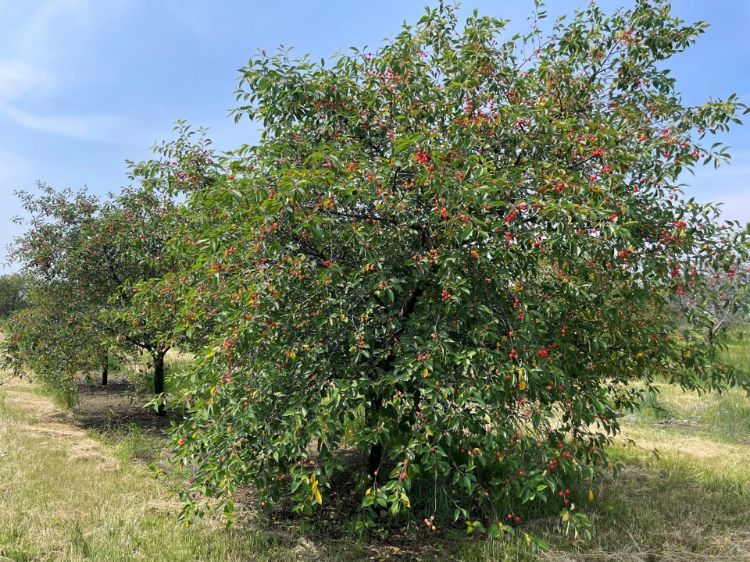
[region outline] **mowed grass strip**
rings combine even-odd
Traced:
[[[180,504],[168,499],[164,484],[151,478],[144,466],[119,459],[105,446],[71,424],[63,423],[48,399],[35,394],[31,386],[6,383],[0,393],[0,560],[29,561],[76,561],[80,560],[137,561],[299,560],[302,546],[292,543],[281,544],[279,539],[250,524],[227,530],[219,521],[207,519],[188,529],[175,523]],[[16,400],[24,407],[15,406]]]
[[[593,542],[585,548],[589,555],[581,559],[591,560],[676,562],[689,560],[734,561],[750,560],[750,446],[729,444],[715,441],[708,437],[684,435],[667,429],[628,428],[625,435],[635,442],[619,445],[612,450],[614,459],[622,464],[622,470],[616,478],[608,476],[599,484],[597,498],[592,506],[596,528]]]

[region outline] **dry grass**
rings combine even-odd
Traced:
[[[142,465],[120,461],[108,447],[75,426],[46,399],[35,394],[28,385],[6,382],[0,416],[0,560],[26,561],[59,560],[144,561],[297,560],[292,548],[278,545],[278,541],[258,526],[247,526],[228,531],[217,521],[209,519],[190,529],[176,525],[179,504],[167,498],[162,482],[154,481]]]

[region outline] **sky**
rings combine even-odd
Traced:
[[[261,48],[271,52],[283,44],[299,56],[308,53],[315,59],[327,58],[352,46],[376,48],[388,37],[396,34],[404,22],[416,22],[427,5],[435,5],[437,0],[380,0],[376,3],[347,0],[97,0],[0,0],[0,251],[0,264],[6,264],[6,247],[21,230],[11,219],[22,212],[13,190],[33,190],[38,180],[56,187],[86,188],[102,196],[127,184],[125,161],[147,158],[154,143],[172,138],[172,127],[179,118],[208,129],[217,149],[228,150],[258,139],[257,125],[244,121],[237,125],[228,116],[240,68]],[[687,21],[704,20],[711,26],[698,43],[669,62],[685,102],[692,104],[735,93],[750,104],[750,3],[746,0],[674,0],[674,12]],[[750,222],[750,128],[750,113],[747,124],[717,138],[732,148],[733,164],[719,169],[704,168],[685,178],[687,194],[699,200],[724,202],[724,218]],[[511,20],[510,32],[525,30],[533,0],[463,0],[460,11],[467,16],[476,7],[480,13]],[[547,0],[551,17],[584,6],[587,0]],[[604,9],[630,5],[630,0],[601,0]],[[15,270],[17,266],[0,265],[0,273]]]

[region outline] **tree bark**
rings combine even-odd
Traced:
[[[373,444],[370,449],[367,462],[367,473],[375,480],[376,476],[376,472],[380,467],[385,452],[383,443],[379,441]],[[399,316],[404,323],[415,312],[418,300],[424,292],[424,288],[420,286],[413,289],[400,311]],[[366,422],[371,428],[379,421],[383,402],[383,397],[378,394],[372,399],[370,408],[366,413],[367,418]],[[380,367],[381,371],[390,372],[393,368],[396,356],[391,352],[385,359]],[[393,344],[403,332],[405,328],[403,326],[390,337]]]
[[[371,447],[368,455],[367,464],[367,474],[374,480],[376,479],[378,470],[382,461],[383,453],[383,447],[380,442],[376,442]],[[382,406],[382,400],[378,395],[372,402],[371,408],[368,414],[368,422],[371,426],[375,423],[379,416],[379,412]]]
[[[108,383],[109,361],[109,357],[108,352],[105,352],[103,360],[101,375],[101,385],[105,387]]]
[[[153,378],[154,392],[157,396],[165,394],[165,380],[164,357],[167,351],[163,350],[157,350],[152,353],[154,368]],[[163,400],[159,405],[157,412],[158,416],[164,416],[166,412]]]

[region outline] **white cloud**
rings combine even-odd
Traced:
[[[50,61],[55,59],[94,30],[97,24],[104,20],[118,15],[126,2],[119,0],[108,0],[104,2],[97,0],[45,0],[36,4],[37,10],[26,10],[26,16],[22,24],[13,29],[16,52],[38,61],[43,60]]]
[[[26,49],[44,42],[49,29],[52,25],[55,19],[70,13],[76,14],[81,12],[82,2],[75,0],[47,0],[41,4],[41,7],[34,13],[22,30],[21,35],[22,47]]]
[[[59,96],[63,81],[55,72],[68,49],[95,30],[97,21],[117,14],[123,4],[118,0],[105,3],[88,0],[47,0],[29,12],[21,23],[3,31],[13,35],[11,56],[0,60],[0,113],[20,126],[47,133],[103,142],[120,142],[124,137],[126,118],[118,115],[96,113],[80,115],[57,114],[29,109],[30,105],[47,106]]]
[[[55,84],[50,74],[25,61],[16,59],[0,60],[0,100],[13,100],[36,94],[41,95],[50,93],[54,90]]]
[[[75,115],[40,115],[27,112],[11,106],[0,104],[0,112],[23,127],[48,133],[57,134],[87,140],[110,143],[122,143],[126,136],[122,134],[129,129],[125,118],[118,115],[97,114]]]

